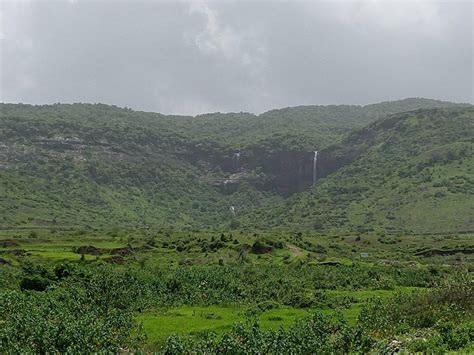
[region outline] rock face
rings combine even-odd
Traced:
[[[78,254],[96,255],[100,255],[102,254],[101,250],[93,246],[81,246],[77,248],[76,248],[74,252]]]
[[[160,153],[194,165],[209,177],[209,184],[216,187],[224,194],[231,194],[239,190],[243,183],[247,184],[261,191],[273,191],[285,196],[306,190],[313,185],[314,165],[314,151],[289,150],[281,147],[259,146],[232,149],[223,147],[213,142],[201,143],[185,142],[171,150],[162,150],[158,145],[152,146],[136,146],[128,152],[118,150],[114,145],[105,140],[99,141],[92,141],[82,137],[68,137],[58,136],[47,138],[41,136],[33,140],[34,150],[22,153],[26,157],[31,160],[40,148],[44,156],[48,156],[52,159],[70,157],[77,161],[86,161],[84,151],[94,151],[96,155],[108,161],[122,160],[133,160],[140,156],[146,155],[156,160],[160,160]],[[317,167],[317,179],[327,176],[352,160],[355,152],[348,152],[334,151],[330,149],[318,152]],[[91,178],[98,179],[96,168],[92,165],[88,170]],[[9,151],[13,149],[18,157],[20,149],[13,145]],[[10,163],[11,159],[2,159],[0,153],[0,162]]]
[[[326,150],[318,153],[318,158],[317,172],[318,170],[317,178],[319,179],[327,176],[335,172],[344,166],[348,164],[356,158],[356,156],[345,155],[340,152],[331,150]]]
[[[216,164],[218,169],[227,173],[225,177],[220,179],[216,179],[210,182],[212,185],[217,187],[225,193],[232,193],[238,190],[239,186],[245,182],[260,190],[267,191],[275,191],[284,196],[303,191],[309,188],[313,183],[314,165],[314,152],[298,151],[268,151],[261,149],[247,149],[245,150],[239,150],[239,160],[237,166],[235,153],[230,152],[221,164],[214,156],[211,164]],[[321,178],[337,170],[345,162],[339,161],[337,157],[325,156],[324,152],[318,153],[317,168],[317,179]]]
[[[261,150],[254,150],[252,151],[243,151],[241,154],[241,161],[242,169],[247,169],[263,173],[267,178],[264,184],[264,189],[277,191],[283,195],[289,195],[293,193],[303,191],[312,185],[313,181],[313,152],[290,151],[274,152],[268,152]]]
[[[303,191],[313,186],[314,168],[314,151],[281,150],[256,147],[223,151],[217,151],[209,147],[200,146],[189,149],[188,153],[183,155],[186,160],[197,165],[206,165],[208,170],[221,172],[221,178],[210,179],[209,183],[219,189],[222,193],[229,194],[235,193],[244,182],[262,191],[274,191],[283,196],[288,196],[294,193]],[[328,149],[323,151],[319,151],[316,168],[318,180],[336,171],[343,166],[355,159],[357,154]]]

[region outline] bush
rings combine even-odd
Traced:
[[[22,279],[20,283],[20,286],[21,290],[41,291],[45,291],[48,286],[49,286],[51,282],[47,279],[43,277],[36,275],[32,275],[34,276],[27,276]]]
[[[462,325],[464,320],[469,320],[473,313],[474,300],[473,293],[473,283],[468,272],[459,272],[436,288],[432,290],[413,294],[399,294],[388,300],[377,298],[369,300],[362,309],[359,315],[357,327],[357,339],[391,338],[399,334],[414,332],[419,329],[433,328],[439,335],[432,335],[430,346],[439,346],[438,350],[447,349],[455,350],[465,346],[474,339],[473,325]],[[413,345],[413,350],[428,351],[416,339]]]
[[[313,354],[316,348],[319,353],[347,353],[352,347],[352,335],[349,327],[342,317],[336,317],[326,316],[320,313],[316,313],[297,322],[287,330],[282,328],[276,331],[270,330],[262,330],[257,322],[241,323],[236,324],[231,331],[220,337],[213,335],[201,340],[195,340],[175,336],[168,339],[163,352],[165,354],[188,353],[248,354],[265,354],[269,353],[288,354]]]
[[[85,290],[76,288],[71,290],[59,289],[49,290],[44,292],[22,293],[17,291],[3,292],[0,296],[0,318],[2,322],[0,329],[0,353],[49,353],[82,352],[116,352],[121,348],[137,348],[141,341],[141,330],[135,322],[131,313],[117,308],[113,308],[105,310],[87,296]]]

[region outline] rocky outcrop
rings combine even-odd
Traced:
[[[231,170],[225,178],[213,180],[211,184],[219,188],[226,193],[232,193],[238,190],[239,186],[244,182],[260,190],[275,191],[283,195],[289,195],[296,192],[302,191],[311,186],[313,182],[313,152],[307,152],[288,151],[280,152],[270,152],[255,149],[253,150],[245,150],[239,151],[238,163],[235,152],[228,155],[226,163],[218,167],[222,170]]]
[[[270,152],[256,149],[252,151],[245,151],[241,152],[241,162],[242,168],[264,173],[267,177],[267,181],[265,185],[266,189],[278,191],[281,195],[289,195],[293,193],[303,191],[312,185],[313,181],[313,152],[290,151]]]
[[[101,255],[102,253],[102,251],[100,249],[93,246],[80,246],[74,250],[75,253],[85,255],[83,254],[92,255]]]
[[[214,169],[228,174],[222,178],[211,180],[210,184],[220,189],[223,193],[230,194],[236,192],[244,182],[260,190],[269,191],[275,191],[284,196],[303,191],[313,186],[313,168],[314,152],[300,151],[270,151],[259,148],[251,148],[226,152],[226,156],[199,154],[195,153],[194,160],[199,161],[207,161]],[[316,175],[318,180],[334,172],[355,158],[350,156],[341,156],[341,151],[328,151],[318,152]]]
[[[313,167],[314,151],[288,150],[282,147],[255,146],[235,149],[220,147],[210,142],[206,144],[189,144],[181,151],[177,153],[178,157],[209,172],[213,175],[220,175],[224,177],[211,179],[207,182],[227,195],[236,192],[245,183],[259,190],[268,191],[274,191],[284,196],[288,196],[294,193],[303,191],[313,186]],[[359,156],[360,152],[355,150],[347,152],[333,147],[318,152],[317,167],[317,179],[325,177],[351,162]]]

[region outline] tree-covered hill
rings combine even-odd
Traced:
[[[407,99],[365,106],[303,106],[270,111],[260,115],[242,113],[222,114],[218,113],[196,116],[171,116],[142,112],[100,104],[44,105],[0,104],[0,228],[14,228],[39,226],[142,227],[172,226],[184,229],[216,228],[279,227],[349,230],[375,229],[429,231],[438,226],[423,219],[433,215],[447,231],[472,228],[472,219],[467,218],[472,197],[472,108],[439,101],[423,99]],[[311,188],[313,150],[319,150],[321,179]],[[407,114],[396,113],[421,109]],[[458,108],[434,109],[454,106]]]
[[[421,110],[389,116],[352,133],[341,142],[321,152],[321,163],[326,159],[343,161],[344,165],[337,171],[319,180],[313,188],[290,199],[280,217],[288,225],[312,227],[318,229],[340,229],[365,231],[380,230],[392,233],[405,232],[423,233],[428,232],[473,231],[474,224],[474,108],[452,108]]]
[[[388,114],[403,112],[426,108],[435,108],[457,106],[458,104],[436,100],[417,98],[410,98],[402,100],[362,106],[353,105],[301,106],[272,110],[259,115],[244,113],[233,113],[229,114],[213,113],[180,120],[182,129],[193,132],[194,137],[207,138],[226,144],[230,144],[234,149],[263,144],[271,144],[292,149],[297,148],[310,151],[323,148],[331,144],[352,129],[360,128],[373,121]]]

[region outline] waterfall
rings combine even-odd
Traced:
[[[240,162],[240,151],[236,151],[236,153],[235,151],[233,156],[234,164],[234,168],[236,172],[239,168]]]
[[[234,206],[230,206],[230,209],[231,213],[235,215],[235,207]]]
[[[317,167],[318,151],[314,151],[313,160],[313,185],[316,181],[317,177]]]

